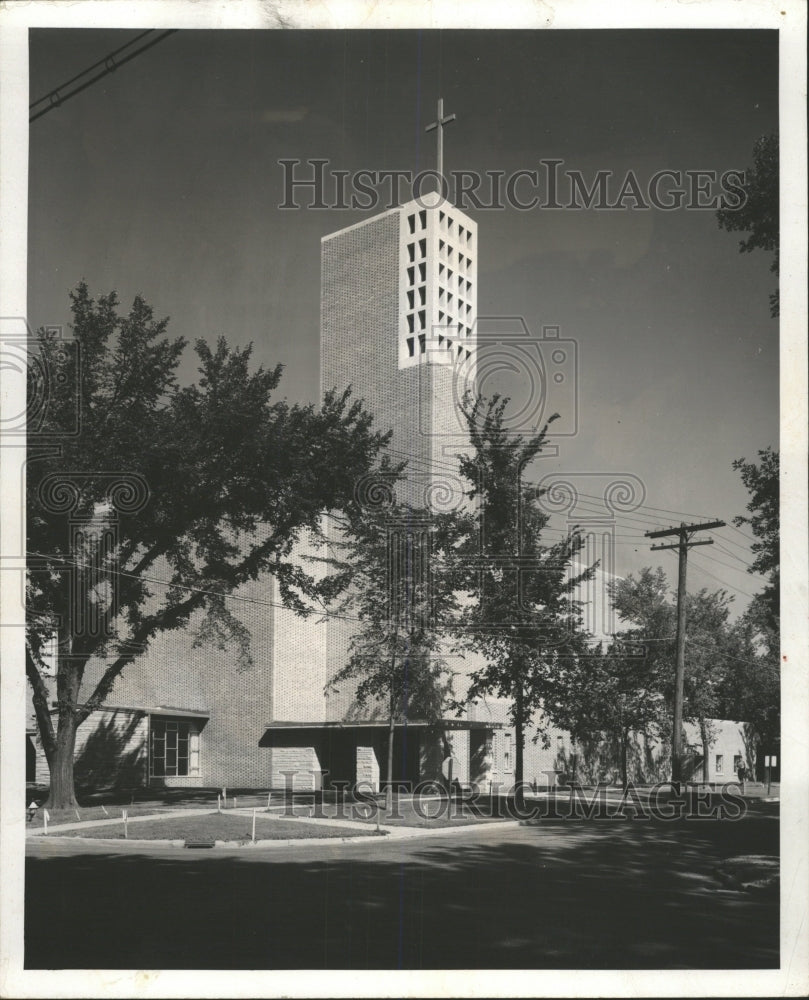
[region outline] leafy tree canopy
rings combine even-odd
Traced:
[[[740,231],[749,233],[748,237],[740,241],[739,247],[741,252],[750,252],[756,248],[774,253],[770,271],[778,276],[779,270],[779,148],[778,135],[761,136],[755,143],[753,149],[753,167],[745,171],[745,181],[742,187],[746,197],[744,204],[737,209],[725,208],[717,211],[718,226],[729,231]],[[777,289],[770,297],[771,315],[775,318],[779,313],[779,294]]]
[[[317,532],[323,511],[355,505],[355,483],[373,466],[389,438],[373,429],[371,417],[348,390],[328,392],[321,407],[293,405],[273,397],[282,376],[281,364],[270,370],[252,365],[252,349],[197,341],[198,380],[181,386],[176,375],[187,342],[167,336],[168,320],[155,320],[152,308],[138,295],[128,313],[120,315],[115,292],[93,300],[84,282],[71,294],[72,326],[80,352],[66,352],[56,337],[42,330],[38,337],[49,390],[47,411],[30,446],[27,486],[27,544],[29,549],[27,675],[33,687],[35,710],[52,773],[58,755],[66,778],[58,795],[72,800],[72,776],[66,763],[76,726],[106,700],[116,678],[156,633],[184,626],[195,611],[205,609],[209,635],[229,635],[241,643],[243,662],[249,661],[249,637],[229,610],[225,595],[267,571],[277,576],[285,603],[306,614],[305,597],[318,597],[318,585],[290,555],[302,531]],[[54,731],[40,655],[55,622],[59,622],[58,731]],[[95,688],[80,699],[82,675],[90,656],[102,656],[107,666]],[[85,525],[79,545],[70,522]],[[76,424],[78,434],[64,436]]]

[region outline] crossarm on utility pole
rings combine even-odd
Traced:
[[[666,529],[646,532],[645,536],[651,538],[663,537],[675,535],[679,535],[684,530],[688,532],[724,527],[726,522],[718,520],[709,522],[688,525],[682,524],[678,527],[673,527]]]
[[[679,543],[674,544],[651,546],[649,551],[654,551],[670,549],[676,550],[679,549]],[[713,544],[713,539],[708,540],[702,540],[690,542],[688,543],[689,547],[700,545],[709,545]]]

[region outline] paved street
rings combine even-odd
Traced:
[[[205,851],[131,848],[53,839],[29,841],[27,852],[26,966],[32,968],[232,968],[236,969],[333,968],[692,968],[771,967],[778,964],[778,895],[726,891],[715,881],[714,868],[724,858],[745,853],[778,854],[778,819],[754,815],[740,822],[649,823],[612,821],[546,824],[540,827],[482,828],[471,835],[347,844]]]

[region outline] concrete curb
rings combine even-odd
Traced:
[[[369,831],[358,836],[334,837],[318,837],[248,841],[215,841],[214,849],[263,849],[311,844],[321,845],[327,844],[365,843],[374,838],[388,841],[426,839],[438,836],[464,836],[490,828],[509,829],[519,827],[520,820],[494,820],[483,823],[472,823],[433,828],[379,825],[384,835],[377,837],[373,824],[356,821],[294,816],[296,822],[309,825],[326,825],[357,831],[361,829]],[[184,848],[185,840],[149,840],[73,836],[63,836],[64,832],[120,824],[123,820],[119,817],[102,820],[89,820],[49,827],[48,833],[58,832],[58,839],[72,842],[91,843],[119,847],[157,848],[176,847]],[[208,808],[171,812],[170,817],[209,815],[214,810]],[[130,818],[128,822],[133,823],[170,818],[167,814],[148,814]],[[229,815],[251,817],[253,810],[248,808],[226,810]],[[43,827],[27,831],[26,836],[33,838],[48,838]],[[291,821],[294,817],[273,815],[263,811],[262,816],[266,819]]]

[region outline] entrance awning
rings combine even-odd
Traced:
[[[329,732],[360,733],[364,731],[378,732],[389,729],[389,720],[364,720],[316,721],[312,722],[276,720],[265,724],[265,731],[258,746],[271,746],[274,737],[283,734],[289,737],[296,733],[303,737],[306,732],[314,735]],[[448,730],[481,731],[505,728],[504,722],[477,721],[453,718],[431,722],[422,719],[410,720],[405,723],[395,723],[394,730],[435,728]]]

